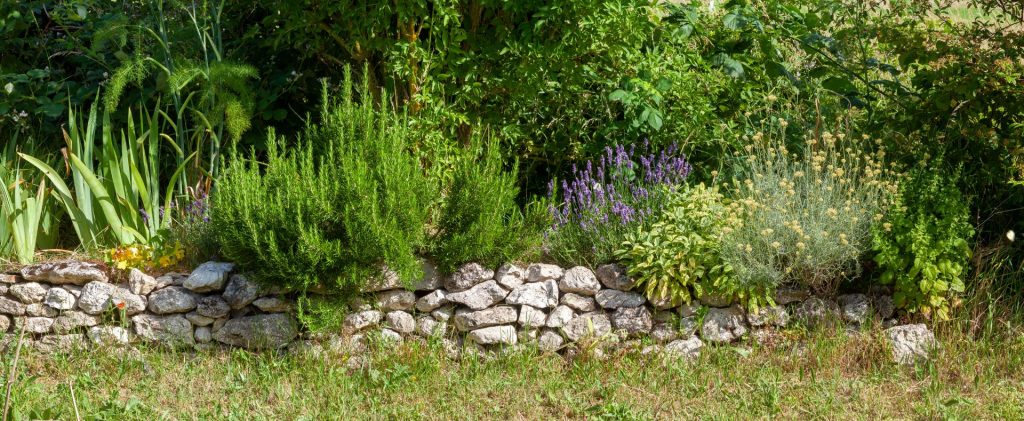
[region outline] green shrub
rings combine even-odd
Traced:
[[[517,164],[513,165],[511,171],[504,171],[500,150],[495,142],[483,147],[477,141],[456,160],[453,178],[439,215],[432,254],[441,271],[449,274],[460,264],[472,261],[494,267],[502,263],[513,260],[523,253],[539,246],[542,232],[547,225],[542,218],[539,224],[536,214],[526,218],[516,202],[518,191],[516,184]],[[533,214],[538,212],[537,207],[531,207]],[[541,217],[545,211],[539,210]]]
[[[211,227],[225,257],[239,264],[257,280],[297,289],[321,286],[336,292],[351,292],[384,265],[398,273],[402,281],[411,282],[422,271],[415,254],[425,245],[425,227],[432,201],[437,197],[437,184],[426,176],[414,151],[405,121],[386,109],[376,110],[370,101],[354,102],[350,73],[346,73],[342,101],[331,101],[324,85],[321,123],[307,127],[304,138],[286,153],[282,140],[269,133],[266,163],[237,158],[232,160],[211,197]]]
[[[957,187],[957,177],[933,168],[917,168],[901,187],[897,202],[882,221],[873,228],[873,242],[874,260],[882,271],[879,281],[884,284],[893,284],[895,288],[894,301],[897,306],[929,317],[933,314],[942,321],[949,318],[950,305],[965,288],[963,279],[971,253],[968,242],[975,233],[969,222],[969,204]]]
[[[885,168],[883,150],[873,154],[867,152],[867,142],[842,133],[810,131],[799,153],[790,153],[780,135],[757,133],[751,138],[738,173],[739,179],[735,186],[736,200],[731,205],[722,248],[723,257],[733,268],[740,285],[745,289],[769,291],[786,282],[793,282],[827,295],[836,293],[840,283],[860,272],[859,258],[870,246],[872,220],[879,220],[896,189],[893,173]],[[778,133],[788,125],[782,120]]]
[[[670,300],[674,304],[687,303],[694,298],[711,291],[733,293],[742,297],[748,295],[741,291],[735,291],[731,267],[720,258],[721,233],[725,223],[725,207],[722,202],[723,198],[716,188],[708,188],[702,184],[670,195],[667,203],[655,222],[648,228],[641,228],[628,235],[616,252],[616,256],[628,269],[630,275],[652,301]]]

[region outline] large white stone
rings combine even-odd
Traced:
[[[448,294],[447,299],[451,302],[460,303],[474,310],[481,310],[500,302],[508,295],[508,291],[502,288],[495,281],[491,280],[476,285],[466,290]]]
[[[188,290],[182,287],[172,286],[158,290],[150,295],[148,309],[155,314],[164,314],[185,313],[193,310],[197,308],[197,303],[194,295]]]
[[[505,264],[499,268],[494,277],[494,278],[500,285],[506,289],[511,290],[523,284],[526,279],[526,270],[514,264]]]
[[[510,306],[499,306],[478,311],[461,311],[457,312],[454,318],[454,324],[459,331],[467,331],[484,327],[506,324],[511,324],[516,322],[518,318],[518,314],[515,308]]]
[[[518,337],[516,329],[512,326],[505,325],[503,326],[493,326],[474,330],[469,333],[469,339],[478,344],[483,345],[503,344],[508,345],[513,345],[517,343]]]
[[[594,312],[581,315],[569,321],[561,330],[569,340],[575,342],[586,337],[601,337],[609,334],[612,329],[610,318],[603,312]]]
[[[416,310],[425,313],[430,312],[448,303],[447,292],[442,289],[438,289],[418,299],[415,305]]]
[[[398,289],[400,290],[389,290],[378,293],[377,299],[378,308],[382,311],[411,310],[416,302],[415,292]]]
[[[593,297],[585,296],[574,293],[564,293],[561,298],[561,304],[568,306],[580,312],[588,312],[597,310],[597,305],[595,300]]]
[[[632,336],[642,333],[648,333],[651,331],[653,322],[651,313],[646,307],[641,306],[629,308],[625,307],[617,309],[611,316],[612,323],[615,329],[622,330]]]
[[[36,282],[27,282],[13,285],[8,288],[8,293],[23,303],[30,304],[42,302],[46,295],[48,289],[47,287]]]
[[[130,340],[128,331],[120,326],[93,326],[87,332],[87,336],[94,345],[101,346],[118,346],[128,344]]]
[[[129,289],[132,293],[140,295],[147,295],[154,291],[158,286],[159,284],[155,278],[145,273],[138,269],[132,268],[129,273],[128,281]]]
[[[192,272],[184,282],[183,286],[188,289],[197,292],[204,292],[219,291],[223,289],[228,279],[228,276],[234,268],[234,264],[225,262],[215,262],[211,261],[202,264]]]
[[[563,327],[571,321],[576,315],[573,309],[564,305],[559,305],[549,314],[546,322],[546,326],[552,328],[559,328]]]
[[[554,280],[556,281],[561,278],[565,271],[560,267],[556,265],[535,263],[528,266],[527,271],[527,282],[540,282],[550,280]]]
[[[78,308],[89,314],[96,315],[112,309],[125,312],[128,316],[140,313],[146,309],[147,303],[144,297],[132,293],[126,288],[103,282],[89,282],[82,290],[77,302]]]
[[[629,308],[642,306],[647,301],[643,296],[634,292],[629,292],[612,289],[605,289],[598,292],[595,296],[597,303],[603,308],[608,309]]]
[[[12,300],[5,297],[0,297],[0,314],[5,314],[15,316],[19,316],[24,315],[26,310],[26,306],[22,303],[18,301]]]
[[[470,263],[462,266],[454,273],[446,279],[444,283],[446,290],[453,293],[467,290],[478,284],[484,282],[493,278],[494,274],[492,270],[488,269],[477,263]]]
[[[595,273],[588,268],[580,266],[576,266],[566,271],[558,283],[559,289],[563,292],[575,293],[587,296],[594,296],[601,288],[601,284],[597,279]]]
[[[192,324],[181,314],[167,315],[139,314],[131,318],[134,327],[135,333],[140,337],[147,340],[159,342],[174,346],[181,345],[191,345],[195,343]]]
[[[23,329],[26,333],[39,334],[44,334],[50,332],[51,328],[54,323],[54,319],[47,317],[28,317],[22,318],[15,318],[15,331],[19,331]]]
[[[386,320],[388,327],[397,332],[403,334],[410,334],[415,330],[416,324],[415,320],[409,313],[402,311],[393,311],[386,314]]]
[[[547,315],[540,309],[526,305],[521,306],[518,320],[518,324],[522,327],[526,328],[537,327],[541,327],[546,325]]]
[[[540,333],[537,344],[540,351],[547,352],[554,352],[561,348],[564,344],[564,339],[561,334],[551,329],[543,329]]]
[[[886,335],[892,348],[892,353],[894,361],[901,364],[913,364],[914,362],[927,359],[934,350],[938,348],[938,343],[934,335],[925,324],[913,324],[892,327],[885,330]]]
[[[558,284],[553,280],[548,280],[539,282],[528,283],[521,285],[512,291],[505,299],[506,303],[514,305],[527,305],[541,309],[552,308],[558,304],[559,292]]]
[[[298,325],[293,317],[284,313],[277,313],[273,314],[264,314],[230,319],[218,330],[213,335],[213,339],[224,344],[252,349],[272,349],[284,347],[298,335]]]
[[[368,310],[348,314],[343,321],[343,331],[347,334],[352,334],[363,330],[369,327],[379,324],[383,319],[383,313],[375,310]]]
[[[633,288],[635,283],[627,274],[626,269],[616,264],[606,264],[598,267],[596,273],[597,278],[605,287],[622,291],[627,291]]]
[[[48,306],[57,310],[70,310],[76,307],[77,301],[76,297],[69,291],[59,287],[55,287],[48,290],[44,299],[44,303]]]
[[[84,327],[90,327],[98,325],[101,321],[99,316],[92,315],[79,311],[65,311],[55,319],[52,328],[55,333],[61,334],[65,334]]]
[[[224,299],[233,310],[241,309],[255,301],[259,296],[260,289],[257,284],[247,279],[244,275],[236,274],[231,277],[222,295]]]
[[[695,358],[699,356],[700,352],[704,345],[700,338],[694,336],[687,339],[676,340],[665,346],[666,353],[676,355],[687,358]]]

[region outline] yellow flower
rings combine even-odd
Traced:
[[[771,243],[772,246],[777,249],[781,247],[781,245],[778,241],[774,241],[776,242]]]

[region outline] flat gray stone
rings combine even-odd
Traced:
[[[21,275],[25,280],[45,282],[58,285],[67,284],[84,285],[90,282],[107,282],[108,278],[105,270],[99,265],[94,263],[75,261],[58,261],[56,262],[48,262],[26,266],[21,269]]]
[[[561,330],[570,341],[575,342],[587,337],[601,337],[611,333],[612,327],[610,318],[603,312],[594,312],[581,315],[569,321]]]
[[[410,334],[416,329],[416,322],[413,317],[409,313],[402,311],[393,311],[386,314],[386,323],[389,328],[401,334]]]
[[[196,328],[194,332],[194,338],[196,343],[204,344],[212,341],[213,340],[211,327],[206,326],[202,326]]]
[[[560,349],[565,343],[563,336],[553,329],[543,329],[539,335],[537,345],[539,350],[543,352],[554,352]]]
[[[69,310],[74,309],[77,303],[77,298],[69,291],[60,287],[49,288],[43,301],[48,306],[57,310]]]
[[[191,345],[195,344],[192,324],[181,314],[167,315],[140,314],[131,318],[136,335],[146,340],[158,342],[173,346]]]
[[[631,336],[635,336],[642,333],[649,333],[652,328],[653,322],[651,313],[645,306],[628,308],[624,307],[616,310],[611,317],[612,324],[615,329],[622,330]]]
[[[36,334],[44,334],[50,332],[51,329],[54,323],[54,319],[47,317],[27,317],[23,318],[19,317],[14,319],[15,325],[14,329],[16,333],[24,329],[25,333]]]
[[[42,303],[36,303],[26,306],[26,315],[36,317],[48,317],[52,318],[58,316],[59,311]]]
[[[597,303],[593,297],[585,296],[574,293],[566,293],[562,295],[560,303],[581,312],[587,312],[594,311],[598,309]]]
[[[442,289],[438,289],[418,299],[415,305],[416,310],[424,313],[428,313],[448,303],[447,292]]]
[[[222,295],[223,298],[233,310],[241,309],[255,301],[259,296],[260,290],[259,285],[247,279],[244,275],[236,274],[231,277]]]
[[[136,268],[132,268],[129,272],[128,283],[129,289],[133,294],[142,295],[148,295],[154,291],[160,285],[155,278],[147,274]]]
[[[424,337],[444,336],[448,323],[436,321],[433,317],[424,317],[417,318],[416,333]]]
[[[210,292],[223,290],[228,279],[228,276],[234,268],[234,264],[225,262],[215,262],[211,261],[202,264],[194,270],[190,274],[183,284],[184,287],[195,292]]]
[[[546,326],[552,328],[560,328],[566,326],[576,315],[575,311],[570,307],[563,305],[558,305],[548,316]]]
[[[23,303],[28,304],[32,304],[42,302],[46,295],[48,288],[36,282],[27,282],[13,285],[8,288],[8,292],[9,294]]]
[[[504,326],[495,326],[478,329],[471,331],[468,336],[470,340],[479,345],[492,345],[496,344],[513,345],[517,343],[518,337],[515,327],[506,325]]]
[[[413,289],[416,291],[432,291],[442,288],[444,284],[444,279],[441,275],[436,266],[431,262],[425,260],[421,262],[423,274],[422,278],[413,284]]]
[[[746,320],[743,309],[737,306],[725,308],[710,308],[704,318],[703,324],[701,328],[701,337],[705,340],[712,343],[729,343],[742,337],[748,330]]]
[[[99,316],[92,315],[79,311],[66,311],[54,319],[52,329],[55,333],[64,334],[86,327],[90,327],[98,325],[101,321]]]
[[[564,273],[564,270],[559,266],[551,264],[546,264],[536,263],[528,266],[527,271],[527,282],[531,283],[552,280],[558,281]]]
[[[0,314],[5,314],[15,316],[20,316],[25,314],[26,308],[25,304],[5,297],[0,297]]]
[[[605,289],[598,292],[595,296],[597,303],[603,308],[607,309],[630,308],[642,306],[647,300],[639,293],[623,291],[612,289]]]
[[[32,347],[41,353],[47,354],[50,353],[66,353],[78,350],[84,349],[86,345],[84,334],[67,334],[65,335],[47,335],[32,343]]]
[[[522,327],[526,328],[537,327],[541,327],[546,325],[547,314],[540,309],[526,305],[522,305],[519,312],[518,324]]]
[[[812,297],[803,301],[795,308],[794,313],[795,317],[802,321],[810,327],[816,327],[820,325],[828,325],[839,320],[840,316],[840,311],[839,307],[835,302],[817,297]]]
[[[674,341],[665,346],[665,352],[669,354],[676,355],[681,357],[693,359],[698,357],[704,345],[700,338],[694,336],[687,339],[677,340]]]
[[[195,326],[208,326],[212,324],[215,320],[215,318],[212,318],[201,315],[195,311],[193,311],[185,314],[186,319],[190,322]]]
[[[264,312],[271,313],[282,313],[291,311],[292,305],[290,302],[277,297],[263,297],[256,300],[252,303],[253,306]]]
[[[125,329],[119,326],[95,326],[88,329],[87,336],[92,343],[97,346],[120,346],[128,344],[130,341],[129,332]]]
[[[491,326],[516,323],[518,319],[518,313],[514,307],[508,306],[497,306],[495,307],[477,311],[461,311],[457,312],[454,318],[454,322],[455,326],[458,330],[463,332]]]
[[[78,308],[87,313],[95,315],[114,309],[122,311],[129,316],[144,312],[148,304],[145,297],[132,293],[126,288],[120,286],[102,282],[89,282],[82,290],[77,302]]]
[[[521,285],[526,281],[527,275],[526,270],[519,266],[512,264],[506,264],[501,266],[495,274],[494,278],[504,289],[511,290]]]
[[[228,320],[220,329],[213,334],[213,338],[217,341],[228,345],[241,347],[249,349],[271,349],[282,348],[298,336],[298,326],[294,318],[287,314],[280,313],[249,316]]]
[[[220,296],[213,295],[201,297],[197,300],[195,310],[197,314],[211,319],[215,319],[228,316],[231,310],[229,304]]]
[[[411,310],[414,306],[416,299],[415,293],[411,291],[401,290],[389,290],[377,293],[377,306],[380,310],[385,312],[399,310]]]
[[[837,296],[841,312],[842,318],[848,322],[858,324],[864,324],[870,316],[871,307],[869,298],[863,294],[850,294]]]
[[[927,360],[932,352],[940,346],[934,335],[926,325],[922,324],[913,324],[892,327],[885,330],[886,335],[892,348],[892,353],[894,361],[900,364],[910,365],[918,361]]]
[[[343,321],[343,332],[349,335],[363,330],[369,327],[377,325],[383,320],[384,316],[382,312],[374,310],[368,310],[348,314]]]

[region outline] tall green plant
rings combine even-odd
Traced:
[[[229,162],[211,197],[211,221],[213,231],[225,257],[239,264],[256,279],[299,290],[321,285],[337,292],[351,292],[383,265],[398,273],[401,279],[410,281],[420,275],[421,267],[415,254],[425,246],[425,226],[437,194],[437,183],[426,175],[413,148],[412,134],[405,120],[385,108],[376,110],[371,100],[355,101],[350,72],[347,71],[340,101],[330,99],[325,85],[322,92],[323,104],[319,125],[310,124],[296,146],[285,150],[284,141],[270,132],[265,163],[237,157]],[[370,94],[364,81],[363,93]]]
[[[21,264],[31,263],[35,257],[35,252],[40,248],[51,248],[56,242],[55,229],[57,218],[56,212],[48,198],[45,180],[40,180],[34,194],[32,194],[31,183],[24,178],[25,171],[21,169],[14,155],[14,146],[18,143],[16,139],[5,148],[0,167],[0,258],[13,257]]]
[[[181,164],[169,179],[165,192],[161,196],[160,163],[159,147],[162,136],[159,131],[159,116],[158,112],[144,113],[137,128],[130,110],[127,127],[116,138],[108,112],[104,111],[102,124],[97,132],[98,104],[94,103],[84,124],[73,111],[69,113],[69,130],[65,131],[66,148],[66,163],[71,172],[72,185],[68,185],[62,175],[42,160],[23,153],[18,155],[44,173],[54,187],[53,193],[64,206],[82,246],[89,251],[108,246],[140,243],[147,244],[159,240],[170,222],[170,213],[162,211],[170,207],[175,183],[185,168],[185,163]]]

